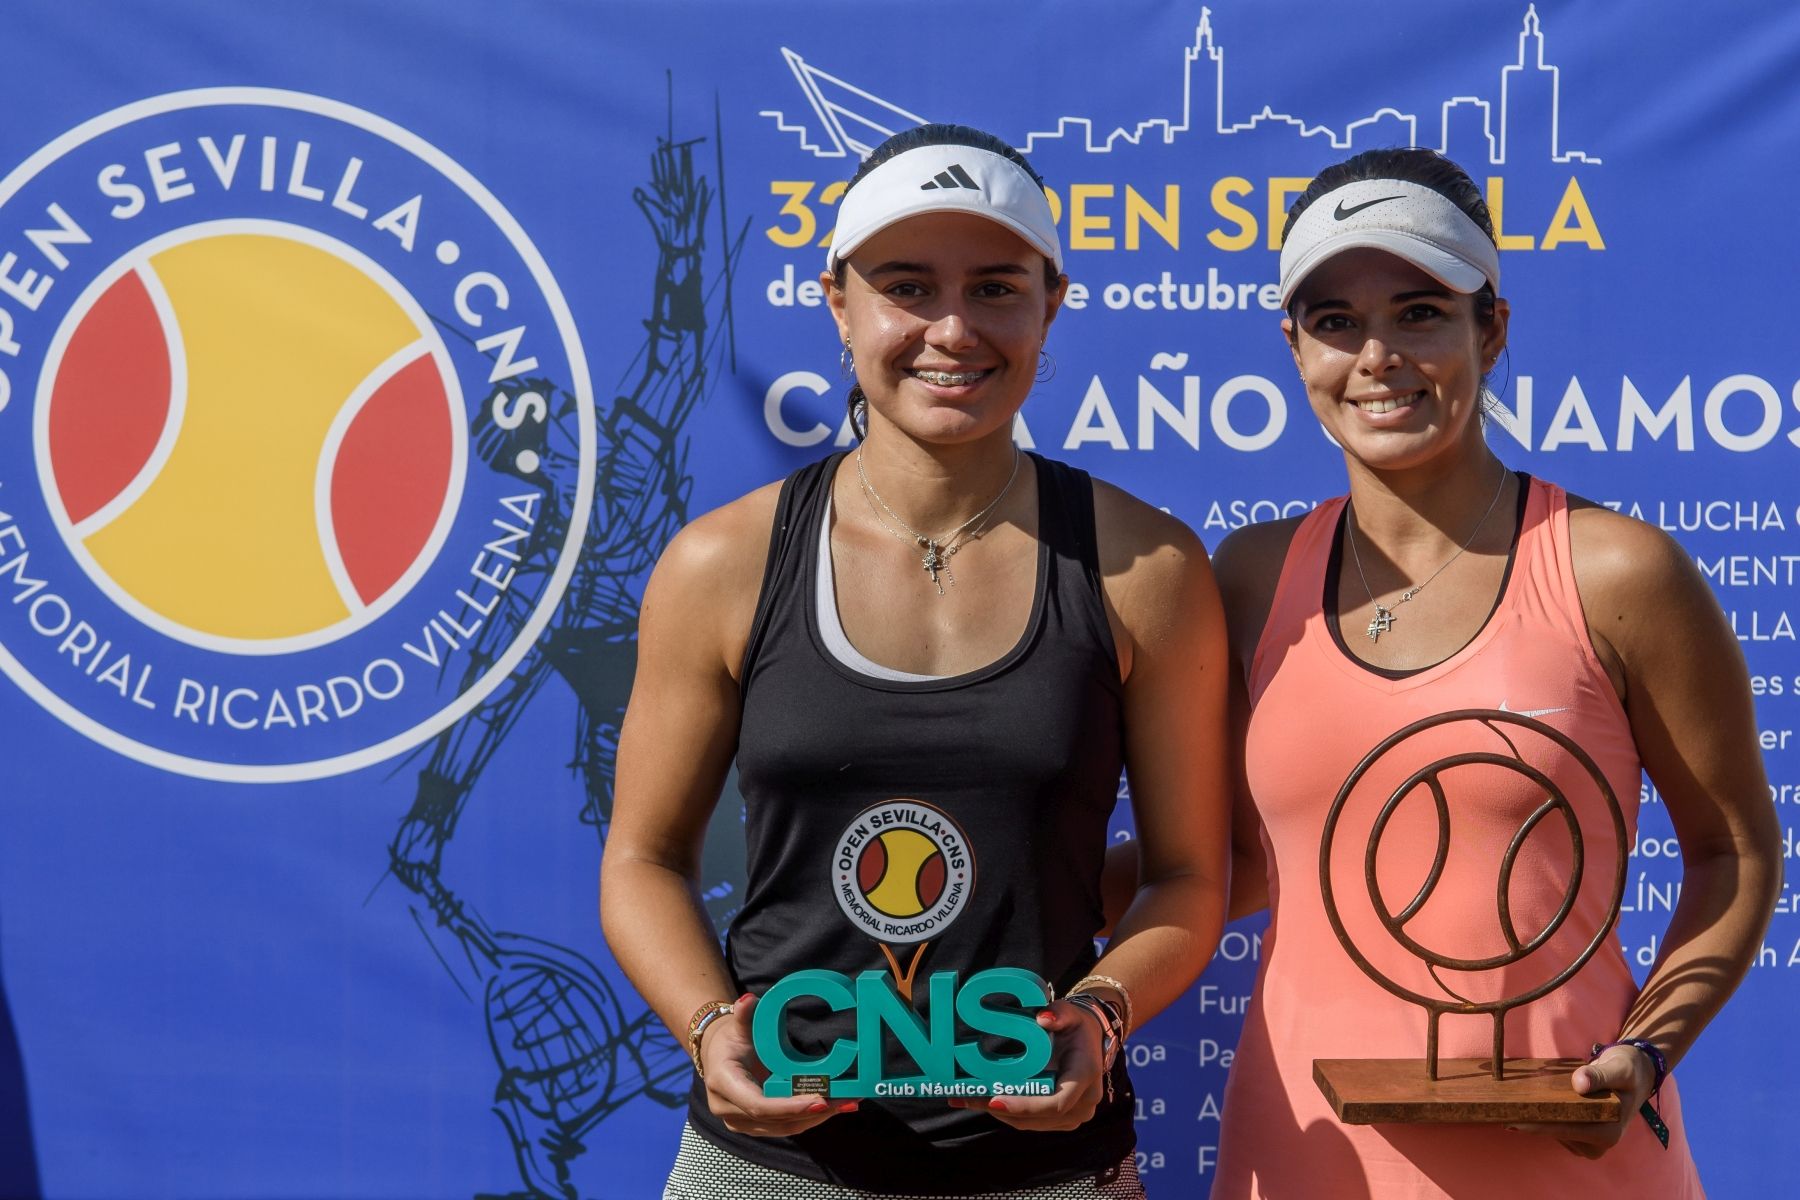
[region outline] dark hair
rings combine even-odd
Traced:
[[[918,148],[940,145],[955,145],[984,150],[1000,156],[1021,167],[1041,188],[1045,185],[1043,179],[1018,150],[995,135],[973,127],[954,123],[928,123],[897,132],[877,146],[859,166],[847,188],[854,188],[858,182],[878,166],[899,155]]]
[[[1496,241],[1492,218],[1481,189],[1460,165],[1433,149],[1414,147],[1406,148],[1379,148],[1365,151],[1323,169],[1289,208],[1283,230],[1284,243],[1300,215],[1321,197],[1347,184],[1376,179],[1390,179],[1419,184],[1443,195],[1469,217],[1491,241]],[[1473,296],[1476,322],[1485,326],[1496,320],[1496,294],[1492,285],[1485,282]],[[1482,406],[1484,419],[1489,408],[1498,403],[1497,391],[1489,386]],[[1293,305],[1290,301],[1289,316],[1293,316]]]
[[[942,145],[966,146],[995,154],[1019,166],[1042,189],[1044,180],[1018,150],[995,135],[973,127],[950,123],[930,123],[903,130],[886,139],[863,160],[847,185],[845,195],[873,170],[889,160],[914,149]],[[859,385],[853,384],[847,398],[847,408],[852,429],[859,437],[866,437],[866,423],[858,420],[858,408],[866,402]],[[1061,275],[1055,264],[1045,258],[1045,278],[1047,290],[1055,291]],[[846,266],[843,259],[837,259],[833,273],[835,286],[841,290],[846,282]]]

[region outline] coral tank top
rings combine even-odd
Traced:
[[[1505,710],[1549,724],[1586,750],[1621,804],[1628,846],[1635,832],[1641,769],[1626,715],[1591,645],[1571,567],[1567,498],[1556,486],[1530,479],[1511,564],[1496,607],[1476,636],[1450,659],[1412,673],[1381,673],[1351,658],[1327,621],[1327,579],[1346,500],[1322,504],[1296,530],[1249,673],[1248,779],[1263,826],[1272,919],[1226,1094],[1215,1200],[1255,1197],[1320,1200],[1552,1196],[1701,1197],[1672,1079],[1660,1096],[1672,1140],[1665,1151],[1642,1119],[1633,1119],[1622,1142],[1599,1161],[1579,1158],[1553,1139],[1492,1126],[1340,1124],[1312,1079],[1314,1058],[1424,1058],[1426,1012],[1374,982],[1348,957],[1329,921],[1320,878],[1326,818],[1348,775],[1378,744],[1414,721],[1460,709]],[[1334,836],[1329,879],[1345,930],[1373,967],[1400,986],[1430,997],[1492,1000],[1526,991],[1580,956],[1602,923],[1615,883],[1614,823],[1599,785],[1576,757],[1541,734],[1507,721],[1466,719],[1407,738],[1376,760],[1345,801]],[[1575,851],[1570,822],[1580,828],[1586,866],[1567,917],[1538,948],[1512,965],[1479,973],[1439,970],[1437,979],[1381,926],[1365,877],[1365,850],[1382,808],[1417,770],[1448,755],[1481,751],[1509,760],[1451,767],[1441,777],[1451,829],[1442,874],[1404,930],[1420,945],[1465,960],[1504,955],[1509,946],[1496,896],[1506,849],[1547,794],[1515,761],[1548,776],[1569,799],[1570,817],[1555,813],[1533,826],[1516,856],[1506,893],[1515,939],[1527,946],[1563,905]],[[1615,933],[1608,933],[1585,964],[1558,990],[1507,1015],[1507,1056],[1584,1058],[1592,1042],[1613,1040],[1638,991]],[[1423,891],[1438,844],[1440,825],[1429,788],[1420,784],[1395,806],[1375,858],[1376,890],[1390,913],[1399,914]],[[1486,1015],[1445,1015],[1439,1028],[1442,1058],[1491,1055],[1493,1020]]]

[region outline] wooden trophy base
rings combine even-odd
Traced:
[[[1342,1122],[1355,1125],[1383,1123],[1491,1123],[1546,1122],[1607,1123],[1619,1120],[1620,1102],[1616,1094],[1607,1091],[1584,1097],[1573,1090],[1569,1077],[1583,1059],[1506,1059],[1504,1079],[1493,1079],[1490,1059],[1440,1058],[1437,1081],[1428,1079],[1424,1059],[1315,1059],[1314,1080]]]

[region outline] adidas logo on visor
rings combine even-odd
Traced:
[[[979,186],[960,164],[955,164],[920,186],[920,190],[927,190],[964,188],[977,191],[981,190]]]

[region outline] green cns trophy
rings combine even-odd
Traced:
[[[1574,1091],[1569,1076],[1585,1059],[1507,1058],[1504,1025],[1507,1012],[1550,994],[1570,979],[1606,942],[1620,910],[1627,870],[1627,836],[1622,810],[1604,774],[1589,754],[1564,733],[1531,717],[1503,710],[1469,709],[1440,714],[1408,725],[1377,745],[1346,778],[1327,817],[1320,852],[1320,881],[1325,911],[1340,944],[1365,975],[1393,994],[1425,1010],[1424,1059],[1320,1059],[1314,1061],[1314,1081],[1345,1124],[1534,1122],[1611,1123],[1619,1118],[1620,1099],[1609,1091],[1584,1096]],[[1496,768],[1522,776],[1544,798],[1523,820],[1500,855],[1495,896],[1495,917],[1506,948],[1480,957],[1458,957],[1427,945],[1407,928],[1427,906],[1444,873],[1459,805],[1472,801],[1458,790],[1457,773],[1469,768]],[[1520,752],[1520,744],[1571,758],[1586,774],[1610,817],[1614,863],[1609,902],[1590,939],[1563,965],[1532,957],[1563,927],[1575,908],[1589,854],[1578,816],[1564,791]],[[1393,789],[1375,815],[1362,857],[1364,897],[1334,877],[1333,848],[1353,793],[1383,758],[1440,729],[1461,724],[1450,732],[1461,744],[1489,746],[1448,754],[1412,771]],[[1520,934],[1513,911],[1512,878],[1532,833],[1547,822],[1565,827],[1572,859],[1558,906],[1539,930]],[[1429,863],[1413,864],[1423,876],[1417,893],[1396,911],[1377,883],[1377,854],[1398,810],[1408,801],[1430,804],[1436,818],[1436,853]],[[1423,963],[1437,994],[1415,990],[1377,967],[1348,932],[1341,906],[1352,900],[1370,905],[1375,922],[1392,942]],[[1492,1052],[1486,1058],[1439,1058],[1439,1024],[1445,1016],[1484,1018],[1492,1021]],[[1511,994],[1479,1001],[1462,994],[1478,990],[1469,982],[1485,978]]]
[[[966,910],[975,883],[974,860],[961,829],[941,809],[915,800],[899,799],[874,804],[856,815],[839,838],[830,865],[830,886],[844,916],[878,947],[887,967],[863,970],[852,977],[836,970],[806,969],[781,978],[758,1000],[751,1031],[755,1051],[770,1074],[763,1087],[768,1096],[807,1094],[844,1098],[951,1097],[1051,1094],[1056,1081],[1045,1072],[1052,1053],[1052,1038],[1034,1018],[1050,1001],[1048,985],[1033,972],[998,966],[965,976],[955,971],[936,971],[918,982],[917,973],[928,946]],[[791,1034],[789,1009],[798,1001],[853,1016],[855,1034],[810,1051],[799,1048]],[[894,1048],[912,1061],[913,1069],[893,1072]]]

